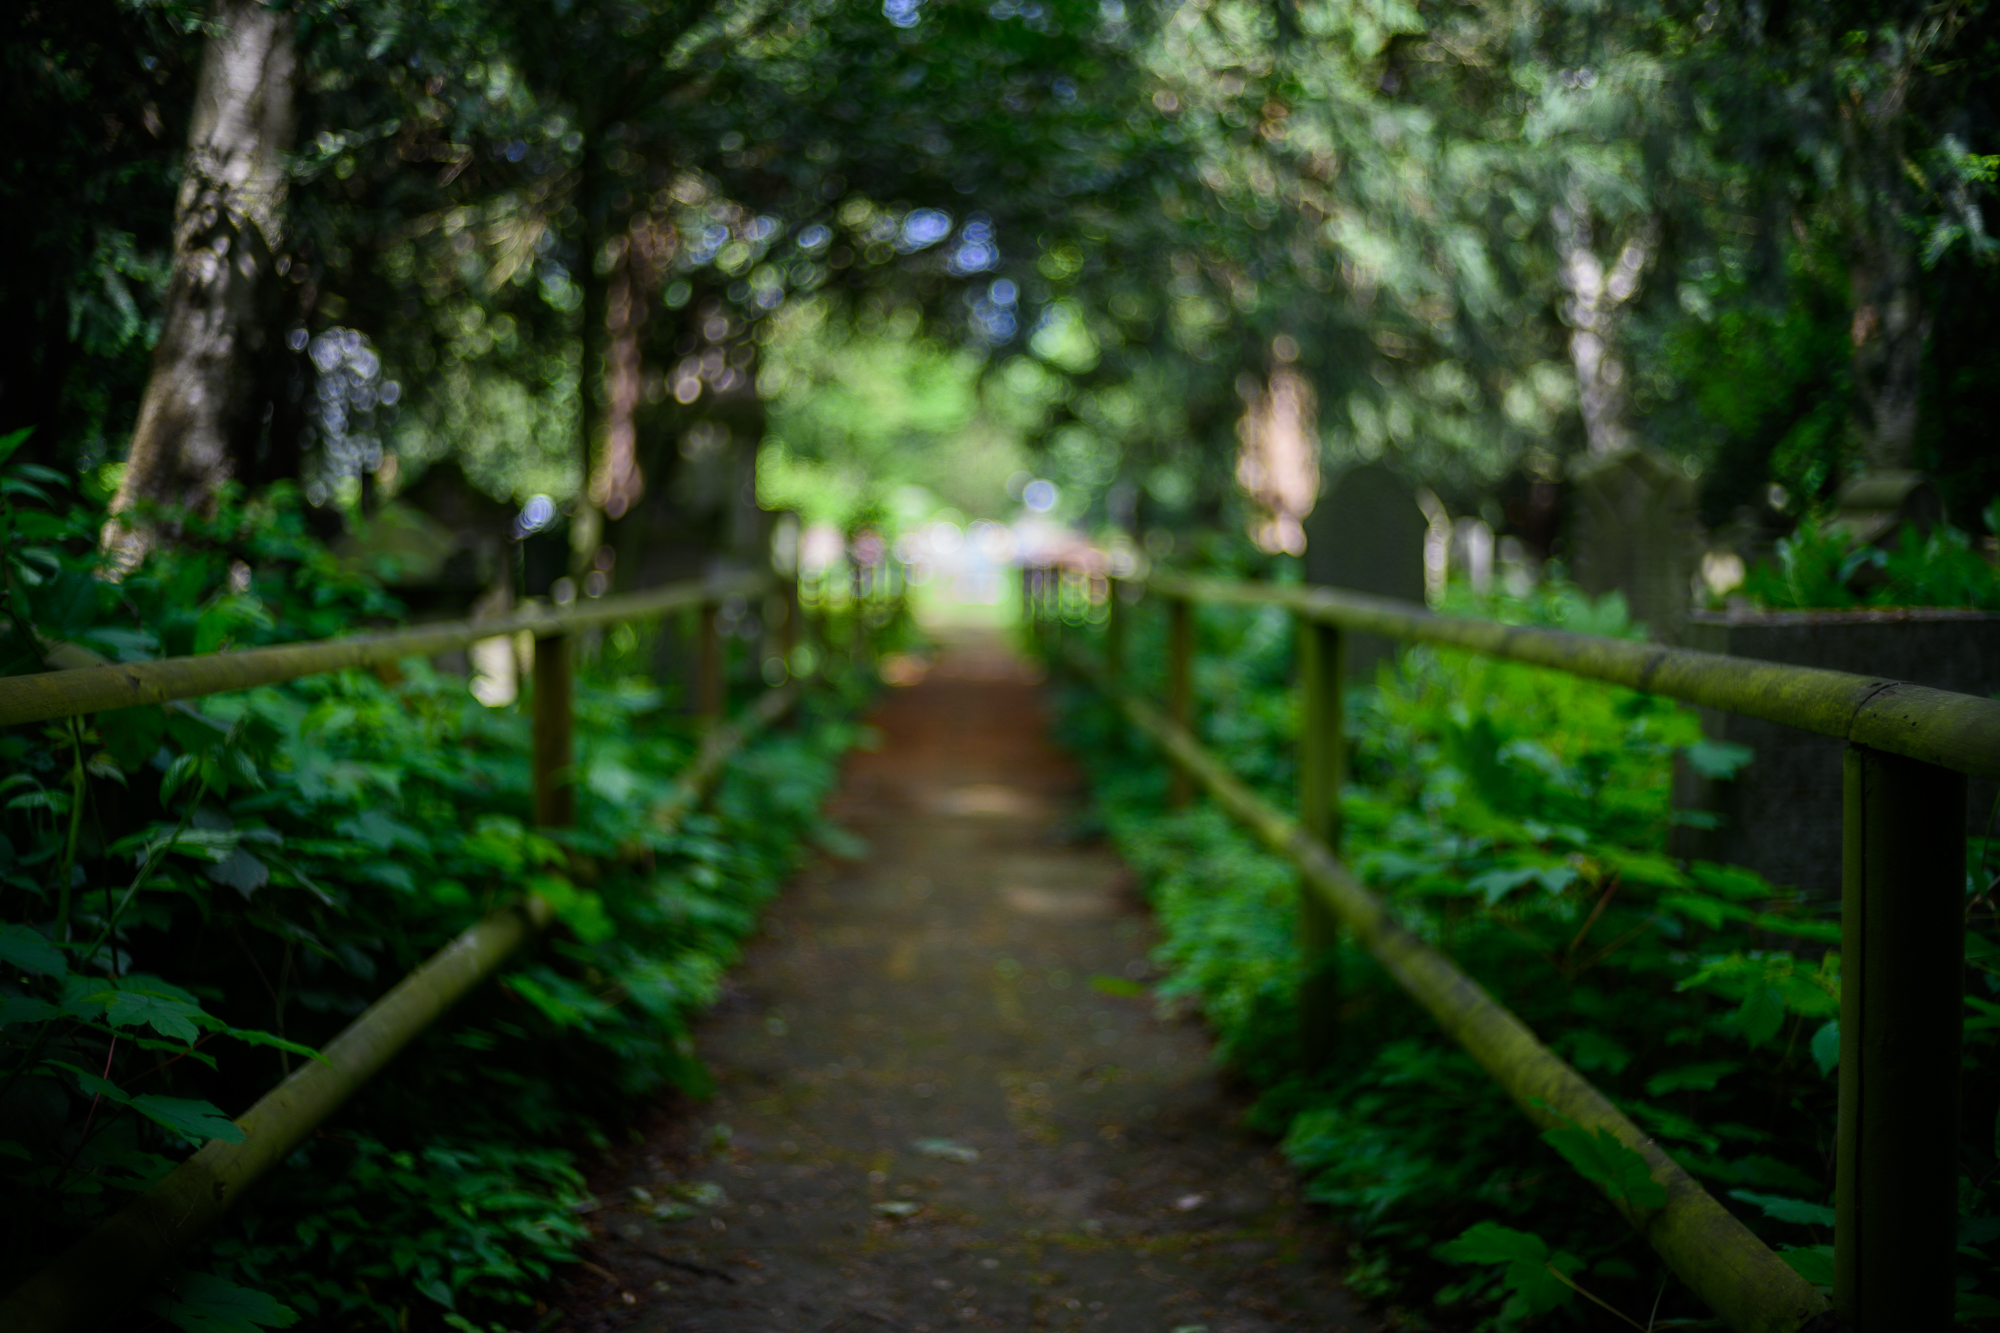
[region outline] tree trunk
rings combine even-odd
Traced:
[[[282,157],[294,133],[295,17],[254,0],[216,0],[215,31],[206,44],[176,212],[174,265],[162,330],[106,540],[124,559],[136,560],[151,540],[141,527],[128,527],[116,517],[141,504],[200,511],[211,507],[220,485],[232,475],[237,448],[252,421],[257,365],[267,331],[261,298],[282,233],[281,216],[287,181]]]
[[[1593,249],[1589,204],[1578,198],[1552,209],[1562,284],[1571,297],[1563,310],[1570,328],[1569,349],[1577,384],[1589,455],[1604,458],[1630,444],[1629,397],[1625,388],[1625,369],[1617,351],[1618,310],[1637,292],[1640,278],[1652,255],[1651,237],[1642,233],[1625,243],[1609,273]]]
[[[1903,223],[1909,209],[1899,122],[1902,108],[1894,98],[1877,108],[1846,107],[1842,121],[1850,177],[1849,280],[1852,307],[1851,340],[1858,431],[1869,471],[1904,469],[1911,465],[1918,423],[1921,371],[1928,324],[1914,242]]]
[[[602,441],[590,475],[589,498],[613,523],[624,516],[642,496],[646,482],[638,454],[638,417],[645,394],[644,337],[650,307],[673,251],[674,232],[646,215],[632,220],[618,246],[618,259],[610,278],[605,309],[604,419]]]

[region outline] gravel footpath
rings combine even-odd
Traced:
[[[850,760],[829,814],[868,845],[858,860],[816,859],[786,891],[697,1039],[719,1085],[713,1100],[662,1105],[643,1142],[622,1149],[592,1182],[603,1205],[589,1218],[598,1239],[564,1299],[566,1329],[738,1333],[986,1328],[1144,1333],[1258,1333],[1274,1329],[1359,1330],[1374,1327],[1338,1285],[1343,1238],[1303,1207],[1273,1146],[1239,1127],[1244,1099],[1218,1076],[1198,1025],[1160,1020],[1144,988],[1152,927],[1112,852],[1065,836],[1083,800],[1078,770],[1046,740],[1046,719],[1031,670],[990,639],[951,646],[917,684],[892,692],[872,719],[884,744]]]

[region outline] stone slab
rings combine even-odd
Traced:
[[[1704,708],[1700,714],[1706,736],[1750,747],[1756,758],[1731,781],[1709,781],[1680,764],[1675,776],[1676,807],[1713,811],[1724,821],[1717,830],[1676,829],[1673,846],[1676,853],[1746,866],[1778,884],[1798,886],[1815,899],[1837,899],[1841,884],[1842,741]],[[1693,613],[1683,627],[1683,646],[1751,658],[1881,677],[1982,696],[2000,692],[2000,615],[1937,608],[1857,612]],[[1982,832],[1992,817],[2000,784],[1974,781],[1969,802],[1968,830]]]
[[[1305,520],[1304,570],[1307,583],[1424,604],[1424,541],[1428,522],[1409,484],[1381,464],[1362,464],[1340,475]],[[1381,636],[1352,634],[1347,645],[1349,680],[1373,684],[1381,661],[1393,658],[1395,643]]]

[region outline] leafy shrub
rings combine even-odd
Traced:
[[[655,817],[696,744],[693,727],[637,669],[648,657],[642,635],[613,635],[585,658],[576,693],[580,825],[560,832],[529,828],[531,731],[524,708],[487,709],[457,679],[416,660],[391,673],[345,672],[162,708],[136,708],[0,732],[0,1184],[6,1221],[0,1280],[11,1285],[206,1139],[241,1137],[221,1108],[245,1107],[407,971],[483,914],[527,890],[552,902],[560,924],[549,940],[425,1036],[294,1157],[230,1223],[201,1274],[174,1279],[153,1307],[183,1329],[287,1324],[301,1310],[325,1327],[461,1325],[528,1300],[579,1240],[577,1155],[631,1113],[636,1095],[705,1083],[686,1030],[818,820],[835,759],[853,737],[847,697],[817,697],[796,729],[766,736],[737,757],[706,810],[667,824]],[[53,639],[126,660],[330,634],[396,613],[395,603],[344,569],[307,535],[294,495],[228,496],[214,518],[188,520],[181,544],[112,583],[95,567],[99,515],[86,505],[58,506],[55,474],[18,467],[0,477],[9,615],[0,649],[19,670],[35,666]]]
[[[1976,547],[1969,533],[1940,522],[1926,534],[1906,525],[1893,547],[1855,546],[1847,538],[1810,518],[1776,544],[1775,565],[1759,564],[1747,576],[1743,593],[1762,606],[1778,609],[1845,609],[1869,607],[1947,607],[2000,611],[2000,573]],[[1988,532],[2000,533],[1999,499],[1983,515]]]

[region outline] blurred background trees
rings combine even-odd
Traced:
[[[297,480],[329,533],[441,463],[508,505],[542,492],[570,507],[579,560],[609,550],[629,583],[682,574],[699,552],[757,541],[757,491],[839,521],[881,511],[908,488],[967,513],[1009,509],[1006,479],[1027,470],[1057,482],[1060,518],[1135,532],[1205,524],[1258,532],[1276,550],[1298,544],[1249,439],[1305,439],[1314,475],[1380,458],[1466,513],[1566,475],[1573,460],[1644,446],[1699,478],[1704,521],[1785,527],[1865,469],[1920,468],[1964,526],[2000,486],[2000,455],[1983,441],[1997,392],[1995,246],[1982,219],[1995,179],[1995,19],[1985,3],[1320,3],[888,0],[883,6],[804,0],[312,0],[256,11],[293,35],[293,134],[269,128],[284,187],[219,423],[225,454],[176,489],[159,487],[144,385],[186,406],[165,378],[196,259],[240,274],[246,248],[218,249],[189,136],[203,60],[245,27],[234,9],[166,0],[35,2],[0,18],[9,73],[0,431],[32,425],[35,456],[86,475],[91,488],[200,504],[220,479]]]

